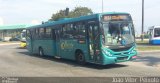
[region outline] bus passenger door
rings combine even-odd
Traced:
[[[99,43],[98,32],[98,25],[96,25],[95,21],[94,23],[88,24],[88,39],[89,37],[88,41],[89,45],[89,49],[90,59],[95,62],[97,62],[97,55],[96,50],[98,50],[99,45],[98,47]]]
[[[54,42],[54,50],[55,48],[54,53],[56,57],[60,57],[60,46],[59,48],[60,42],[60,30],[58,29],[53,29],[53,37],[55,41]]]

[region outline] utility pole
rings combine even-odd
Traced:
[[[103,7],[104,3],[103,5],[103,0],[102,1],[102,14],[104,9]]]
[[[141,41],[143,41],[144,37],[144,0],[142,0],[142,28],[141,37]]]

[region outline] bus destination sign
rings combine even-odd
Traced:
[[[103,21],[127,21],[131,20],[130,16],[128,15],[104,15],[103,17]]]

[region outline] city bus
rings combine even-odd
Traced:
[[[41,56],[53,56],[57,58],[69,59],[70,60],[75,60],[80,64],[91,63],[103,65],[111,64],[128,61],[136,59],[137,53],[135,49],[136,45],[135,40],[135,34],[133,22],[130,14],[129,13],[117,12],[109,12],[107,13],[102,13],[89,15],[85,16],[81,16],[76,18],[66,18],[55,21],[52,21],[44,23],[40,25],[29,27],[28,27],[26,31],[27,47],[28,51],[33,54],[37,54]]]
[[[155,45],[159,44],[160,46],[160,26],[153,26],[149,28],[149,43]]]

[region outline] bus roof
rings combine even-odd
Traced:
[[[104,13],[99,13],[103,15],[108,14],[128,14],[130,13],[122,12],[108,12]]]
[[[74,18],[63,18],[56,21],[50,21],[46,22],[43,24],[29,27],[27,28],[32,28],[45,27],[53,25],[61,24],[66,23],[74,22],[78,21],[91,19],[98,18],[100,16],[108,14],[108,15],[111,14],[128,14],[130,13],[120,12],[108,12],[104,13],[99,13],[90,15],[82,16]]]

